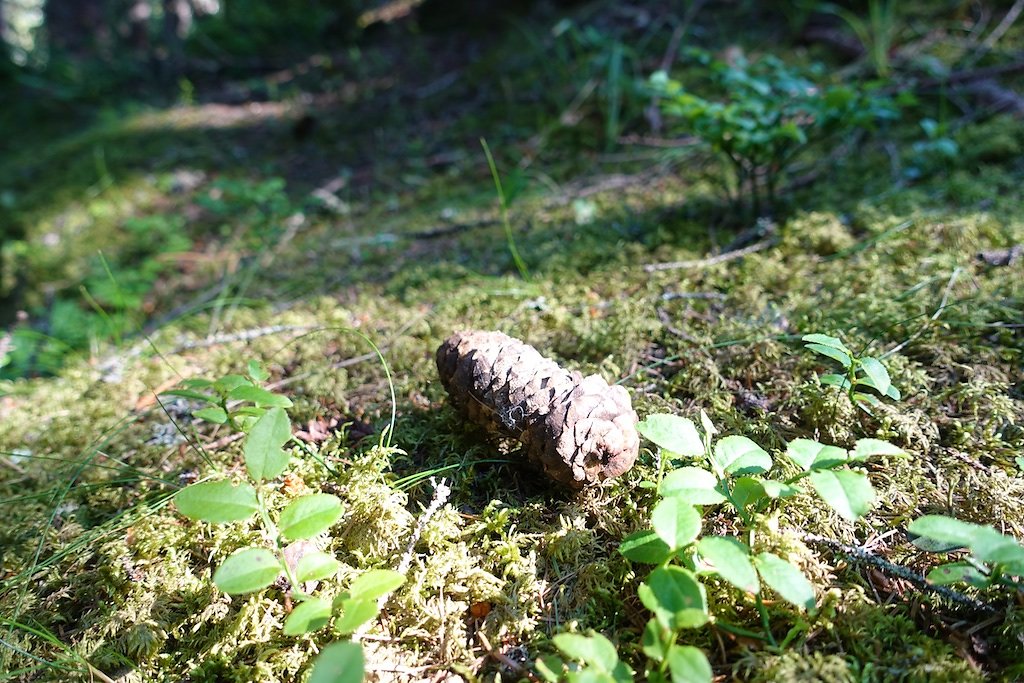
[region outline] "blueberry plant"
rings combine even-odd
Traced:
[[[716,59],[705,51],[693,49],[687,53],[707,77],[705,96],[661,70],[650,77],[649,85],[659,98],[662,112],[678,122],[679,130],[696,136],[726,160],[735,177],[735,202],[740,203],[746,191],[754,218],[771,211],[788,169],[797,157],[811,145],[860,129],[871,127],[884,120],[896,118],[897,110],[894,101],[870,86],[817,84],[802,72],[769,55],[753,62],[740,55],[728,61]]]
[[[245,433],[243,448],[246,476],[239,481],[228,478],[217,478],[193,484],[179,491],[173,498],[178,511],[190,519],[216,524],[250,521],[254,516],[269,542],[238,549],[226,558],[213,573],[213,583],[222,591],[232,595],[252,593],[270,588],[283,574],[291,599],[297,602],[284,623],[282,632],[293,637],[318,630],[334,620],[333,631],[339,636],[351,636],[377,616],[383,600],[406,581],[402,574],[389,570],[370,570],[352,580],[347,590],[333,597],[312,594],[305,587],[335,576],[341,565],[332,555],[313,549],[309,542],[328,531],[343,515],[343,502],[335,496],[322,492],[295,497],[277,511],[267,503],[272,482],[286,472],[293,454],[285,448],[292,439],[291,424],[285,410],[293,405],[289,399],[260,385],[270,377],[256,362],[249,362],[246,375],[229,374],[217,380],[187,379],[181,388],[165,393],[197,401],[205,406],[192,412],[195,417]],[[315,663],[310,681],[355,683],[363,679],[364,661],[359,644],[343,641],[326,646]]]
[[[689,419],[667,414],[652,415],[639,424],[639,431],[657,446],[658,480],[648,484],[657,488],[659,499],[651,513],[651,528],[632,533],[621,542],[620,553],[634,563],[655,566],[638,588],[638,597],[651,614],[640,643],[646,659],[644,677],[649,681],[710,682],[713,672],[705,654],[698,648],[682,643],[684,632],[710,624],[742,636],[758,638],[773,646],[783,646],[808,626],[800,621],[781,644],[776,641],[763,595],[769,590],[801,611],[813,613],[817,605],[814,588],[796,564],[762,547],[770,547],[770,533],[763,522],[764,516],[789,498],[812,490],[843,519],[854,521],[870,510],[876,494],[862,466],[872,457],[904,455],[902,451],[888,442],[862,438],[849,450],[800,438],[789,443],[783,455],[797,470],[787,477],[771,455],[746,436],[732,435],[717,438],[718,430],[702,410],[699,428]],[[619,661],[614,648],[602,635],[561,634],[553,642],[568,662],[556,657],[539,660],[538,669],[547,680],[631,681],[634,673]],[[717,617],[710,611],[703,579],[714,575],[753,598],[764,632],[753,632]],[[722,506],[735,517],[740,533],[734,536],[702,535],[703,515],[706,506]]]
[[[1024,547],[1012,537],[1001,533],[990,527],[963,521],[940,515],[926,515],[909,524],[908,531],[917,536],[914,542],[925,549],[936,552],[952,552],[966,549],[970,552],[964,559],[939,565],[931,570],[927,577],[930,582],[940,585],[966,584],[976,588],[987,588],[993,586],[1008,587],[1024,595]]]
[[[857,356],[838,338],[827,335],[814,333],[803,336],[802,339],[809,350],[838,362],[843,368],[843,373],[832,373],[820,375],[818,379],[821,383],[838,387],[846,392],[853,403],[870,414],[872,406],[880,404],[879,396],[899,401],[902,394],[892,383],[889,373],[879,358],[871,356]],[[877,392],[878,396],[868,391]]]

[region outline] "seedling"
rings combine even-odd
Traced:
[[[868,512],[876,496],[867,475],[858,468],[873,456],[904,454],[888,442],[862,438],[851,451],[801,438],[789,443],[784,455],[801,470],[791,477],[770,476],[774,463],[771,455],[747,437],[731,435],[715,439],[718,431],[704,411],[700,413],[700,429],[689,419],[666,414],[651,415],[638,425],[639,432],[658,446],[659,471],[655,482],[660,498],[651,515],[651,528],[630,534],[621,542],[620,553],[633,562],[656,566],[637,590],[640,600],[653,613],[642,638],[643,651],[648,658],[645,674],[648,681],[711,681],[713,672],[702,650],[678,643],[681,633],[713,621],[720,629],[763,640],[772,647],[781,647],[773,635],[763,596],[766,587],[801,611],[815,612],[815,590],[799,568],[788,560],[768,551],[758,552],[758,517],[785,499],[805,491],[804,480],[837,514],[851,522]],[[764,631],[760,635],[712,616],[701,578],[714,575],[754,598]],[[742,533],[737,536],[701,536],[703,506],[725,505],[735,513]],[[594,667],[577,649],[568,653],[556,640],[556,647]],[[678,467],[663,475],[665,465],[682,461],[696,463]],[[786,639],[796,637],[807,625],[801,621]]]
[[[924,549],[935,552],[949,552],[968,548],[970,554],[966,559],[940,565],[931,570],[927,576],[930,582],[941,585],[958,584],[967,584],[976,588],[986,588],[997,585],[1011,588],[1019,592],[1024,592],[1024,547],[1012,537],[1003,534],[990,527],[961,521],[947,516],[929,515],[917,519],[909,525],[908,531],[918,537],[913,542]]]
[[[563,678],[570,683],[589,683],[599,681],[603,683],[632,683],[635,674],[625,663],[621,662],[614,644],[600,633],[593,633],[587,636],[573,633],[563,633],[554,636],[553,641],[561,653],[571,660],[569,664],[556,657],[538,660],[537,665],[538,672],[544,680],[554,683]]]
[[[700,138],[727,161],[735,176],[736,204],[748,192],[754,219],[772,208],[788,167],[809,145],[822,142],[829,137],[872,126],[878,121],[895,118],[897,111],[891,99],[862,86],[817,84],[799,71],[770,56],[753,63],[740,56],[728,63],[713,58],[709,53],[694,49],[688,54],[710,78],[709,90],[720,95],[701,96],[663,71],[652,75],[648,84],[660,99],[663,113],[679,120],[684,130]]]
[[[290,597],[299,603],[284,621],[284,634],[295,637],[320,629],[334,619],[334,632],[348,637],[377,616],[382,600],[405,582],[403,574],[388,570],[372,570],[353,579],[348,590],[335,597],[317,596],[304,591],[305,584],[334,576],[341,565],[332,555],[311,549],[290,561],[286,554],[287,544],[310,540],[328,531],[344,514],[342,501],[332,494],[318,493],[295,497],[275,516],[267,504],[268,483],[285,473],[292,456],[284,447],[293,437],[285,409],[292,405],[290,400],[259,385],[270,377],[258,363],[250,361],[246,375],[228,375],[217,380],[193,379],[185,382],[186,388],[165,393],[206,403],[193,416],[246,433],[243,448],[246,476],[240,483],[226,478],[195,483],[179,491],[173,499],[180,513],[194,520],[220,524],[258,519],[271,546],[258,545],[239,549],[226,558],[213,574],[213,583],[227,594],[242,594],[263,591],[283,575],[290,589]],[[362,655],[357,644],[343,643],[327,647],[315,664],[310,681],[362,681]]]
[[[892,384],[888,371],[879,359],[871,356],[857,357],[840,339],[822,334],[809,334],[802,337],[806,347],[818,354],[839,362],[845,370],[845,374],[821,374],[818,379],[823,384],[836,386],[847,392],[851,401],[870,414],[870,407],[878,405],[880,401],[879,397],[866,391],[871,389],[880,396],[899,401],[902,393]]]

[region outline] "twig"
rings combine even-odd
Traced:
[[[213,334],[199,340],[182,342],[168,353],[173,355],[184,351],[243,341],[250,341],[261,337],[288,332],[305,332],[315,329],[315,326],[307,325],[275,325],[248,329],[230,333],[221,333]]]
[[[396,571],[404,575],[408,570],[413,559],[415,546],[428,522],[447,501],[451,494],[451,490],[445,479],[437,480],[432,476],[429,481],[435,490],[430,504],[417,521],[416,525],[406,547]]]
[[[920,590],[926,592],[932,592],[953,602],[972,609],[997,615],[998,610],[990,605],[970,597],[947,587],[929,583],[924,577],[909,569],[891,562],[868,551],[863,548],[853,546],[816,534],[805,533],[801,535],[802,540],[814,544],[826,546],[843,553],[856,561],[871,565],[880,570],[910,582]]]
[[[670,301],[678,299],[695,299],[718,300],[726,300],[726,295],[719,292],[676,292],[666,291],[661,296],[661,301]]]
[[[692,147],[700,144],[700,139],[694,136],[687,136],[679,138],[665,138],[632,134],[619,137],[617,142],[622,145],[635,145],[659,148],[675,149],[680,148]]]
[[[999,40],[1012,26],[1024,9],[1024,0],[1016,0],[1002,20],[985,39],[971,57],[970,63],[974,64],[992,49]]]
[[[999,76],[1009,75],[1024,71],[1024,58],[1016,61],[1005,64],[982,68],[957,71],[944,76],[922,80],[914,84],[914,89],[919,90],[989,79]],[[881,92],[892,94],[906,89],[906,83],[885,88]]]
[[[654,264],[648,264],[644,266],[644,271],[649,273],[668,270],[698,268],[709,267],[734,260],[766,249],[777,243],[775,236],[759,241],[747,247],[723,253],[713,257],[703,259]]]
[[[493,219],[484,219],[482,220],[464,223],[455,223],[441,227],[412,232],[407,234],[407,237],[414,239],[432,239],[474,229],[500,225],[500,221]]]
[[[503,653],[493,648],[486,636],[481,632],[477,632],[477,636],[481,644],[488,654],[516,674],[527,677],[531,681],[536,682],[541,681],[533,672],[525,668],[519,663],[513,660]]]

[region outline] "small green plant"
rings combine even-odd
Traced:
[[[178,511],[191,519],[217,524],[245,521],[256,515],[270,546],[258,545],[239,549],[226,558],[213,574],[213,583],[227,594],[253,593],[268,588],[284,575],[292,598],[298,603],[284,622],[284,634],[296,636],[318,630],[334,619],[333,631],[338,635],[350,636],[378,615],[382,600],[406,581],[401,573],[389,570],[371,570],[355,578],[346,591],[333,598],[305,592],[306,583],[334,577],[341,565],[332,555],[316,550],[299,550],[297,559],[287,557],[288,544],[310,540],[328,531],[344,514],[342,501],[332,494],[320,493],[297,496],[276,513],[268,504],[269,482],[285,473],[292,456],[284,447],[294,439],[285,409],[292,405],[290,400],[259,385],[270,377],[258,363],[249,361],[246,375],[230,374],[217,380],[191,379],[183,383],[185,387],[165,393],[205,403],[193,416],[245,433],[243,450],[247,476],[241,481],[223,478],[195,483],[179,491],[174,498]],[[363,661],[360,646],[351,642],[329,645],[315,662],[310,681],[362,681]]]
[[[531,278],[528,269],[517,248],[512,231],[508,210],[512,197],[505,192],[493,156],[485,139],[481,137],[480,142],[486,157],[499,202],[500,213],[509,252],[518,271],[523,280],[528,282]]]
[[[876,496],[867,475],[859,469],[870,457],[903,454],[901,450],[884,441],[862,438],[851,451],[801,438],[789,443],[784,456],[800,469],[794,476],[770,475],[775,466],[772,457],[752,440],[735,434],[716,439],[717,429],[702,410],[700,431],[691,420],[668,414],[651,415],[637,426],[640,432],[658,446],[658,480],[649,484],[658,490],[659,500],[651,512],[651,528],[630,534],[621,542],[620,553],[633,562],[656,566],[638,588],[639,599],[653,614],[645,629],[641,643],[647,662],[644,674],[648,681],[706,682],[713,678],[710,664],[701,649],[678,643],[683,632],[713,622],[721,629],[765,641],[769,647],[783,647],[809,627],[801,620],[780,644],[776,641],[763,597],[766,587],[800,610],[813,613],[816,604],[814,588],[795,564],[763,548],[767,531],[763,516],[784,499],[804,492],[805,482],[844,519],[854,521],[869,510]],[[587,677],[580,676],[581,666],[550,658],[537,662],[546,679],[623,681],[632,679],[627,667],[618,665],[604,638],[596,634],[588,638],[556,636],[555,644],[566,657],[581,662]],[[753,598],[762,622],[763,633],[753,632],[715,617],[710,611],[702,578],[715,575]],[[739,536],[701,536],[703,507],[725,505],[737,516]],[[667,464],[683,460],[697,463],[665,471]]]
[[[930,118],[926,118],[920,121],[921,128],[925,135],[925,139],[913,143],[911,147],[910,166],[904,170],[904,176],[913,180],[949,167],[951,163],[957,159],[960,153],[960,146],[953,138],[948,123],[940,122]]]
[[[929,551],[944,552],[968,549],[971,554],[963,560],[940,565],[931,570],[927,576],[930,582],[941,585],[964,583],[979,589],[997,585],[1011,588],[1024,593],[1024,548],[1018,541],[987,526],[966,522],[943,515],[928,515],[912,521],[907,530],[917,536],[914,543]]]
[[[833,136],[872,126],[882,120],[896,118],[897,112],[892,99],[863,86],[817,84],[797,70],[771,55],[751,64],[741,55],[728,62],[718,60],[702,50],[692,50],[688,53],[709,75],[709,98],[699,95],[663,71],[652,74],[649,84],[661,99],[660,106],[664,113],[679,120],[684,131],[697,136],[726,159],[734,174],[735,195],[729,194],[738,205],[745,192],[749,192],[751,209],[756,218],[763,210],[771,211],[788,168],[802,151]]]
[[[882,78],[888,77],[891,71],[890,57],[899,29],[899,18],[896,11],[897,3],[892,0],[868,0],[868,15],[866,19],[850,10],[832,3],[823,3],[818,7],[819,11],[830,13],[842,19],[853,30],[868,56],[875,73]]]
[[[879,397],[866,391],[871,390],[883,397],[898,401],[901,397],[901,393],[892,383],[887,369],[878,358],[870,356],[857,356],[838,338],[822,334],[815,333],[802,336],[805,347],[818,354],[839,362],[844,368],[844,374],[821,374],[818,379],[823,384],[836,386],[847,392],[851,401],[870,414],[870,407],[880,404]]]
[[[606,637],[599,633],[587,635],[571,633],[563,633],[553,637],[554,646],[571,662],[567,665],[559,658],[554,657],[538,660],[537,665],[538,672],[544,680],[554,683],[562,678],[570,683],[631,683],[634,679],[634,672],[624,663],[620,661],[615,645]]]

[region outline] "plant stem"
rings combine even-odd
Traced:
[[[773,647],[777,647],[777,643],[771,631],[769,616],[761,595],[760,590],[755,596],[756,604],[761,620],[763,629],[767,640]],[[750,528],[748,523],[748,544],[752,552],[754,550],[756,537],[754,528]]]
[[[722,487],[723,493],[728,501],[738,513],[744,526],[748,528],[751,526],[751,519],[743,507],[738,505],[732,495],[732,492],[729,487],[728,482],[723,473],[722,477],[719,481]]]
[[[769,617],[766,607],[765,608],[760,592],[755,596],[757,608],[761,618],[762,626],[764,630],[767,641],[774,647],[777,647],[777,643],[771,631]]]
[[[768,642],[768,640],[764,635],[732,624],[722,620],[717,619],[713,622],[713,626],[729,633],[740,636]]]
[[[518,251],[514,240],[508,215],[507,201],[493,157],[485,139],[481,137],[480,141],[484,151],[495,186],[499,201],[500,211],[509,250],[521,277],[528,282],[530,278],[528,270]]]
[[[275,546],[277,550],[277,554],[282,566],[287,580],[292,589],[292,594],[301,592],[298,584],[283,552],[282,540],[275,524],[271,519],[265,502],[263,486],[257,486],[256,491],[259,514],[264,526],[265,531],[273,538]]]

